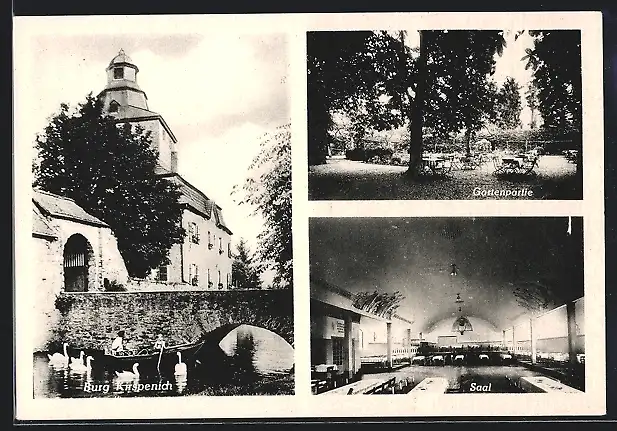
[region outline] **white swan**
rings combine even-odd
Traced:
[[[80,354],[78,358],[72,357],[70,357],[70,365],[76,364],[74,365],[83,364],[84,364],[84,358],[85,354],[83,350],[79,352],[81,353]]]
[[[57,352],[52,355],[48,354],[49,361],[49,365],[59,365],[64,366],[68,365],[69,360],[69,356],[67,352],[68,343],[64,342],[66,343],[63,343],[63,354],[58,352]]]
[[[187,368],[186,363],[183,363],[181,359],[181,352],[177,352],[178,358],[178,362],[175,366],[175,370],[174,374],[177,375],[186,375],[187,373]]]
[[[94,358],[92,356],[88,356],[86,359],[85,363],[82,361],[78,361],[72,362],[69,366],[72,370],[81,371],[90,371],[91,369],[91,362]]]
[[[134,379],[139,377],[139,373],[138,368],[139,364],[135,363],[133,366],[132,371],[123,371],[121,372],[115,371],[117,378],[122,379]]]

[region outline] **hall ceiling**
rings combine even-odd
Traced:
[[[469,218],[310,218],[309,245],[311,276],[352,292],[377,290],[391,292],[400,291],[405,297],[397,311],[399,315],[414,321],[414,331],[428,331],[440,320],[456,317],[460,314],[483,319],[499,329],[509,326],[515,318],[529,311],[536,312],[563,304],[567,300],[583,296],[581,219],[575,218],[536,218],[477,217]],[[461,297],[463,304],[455,303],[457,292]],[[457,274],[451,275],[453,263]]]

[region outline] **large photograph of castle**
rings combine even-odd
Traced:
[[[291,160],[286,37],[280,34],[230,35],[224,43],[217,34],[83,35],[33,39],[35,70],[21,70],[27,76],[54,76],[53,81],[34,79],[33,84],[32,175],[32,234],[33,310],[34,398],[205,395],[273,395],[294,393],[294,356],[291,236]]]

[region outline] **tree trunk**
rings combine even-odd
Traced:
[[[409,123],[410,139],[409,156],[410,154],[409,165],[407,175],[414,176],[418,175],[421,165],[423,146],[423,138],[422,134],[423,128],[423,118],[426,76],[426,48],[425,44],[424,31],[419,31],[420,45],[420,53],[417,65],[417,80],[415,96],[411,109],[410,115],[408,115]]]
[[[465,132],[466,151],[466,155],[468,158],[471,154],[471,145],[470,147],[471,142],[471,138],[472,132],[470,127],[467,127],[466,134]]]

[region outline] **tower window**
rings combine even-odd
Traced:
[[[114,100],[110,103],[109,108],[109,112],[118,112],[119,107],[119,103],[116,101]]]
[[[114,68],[114,72],[113,70],[114,75],[114,79],[123,79],[124,77],[124,69],[120,67],[121,68]]]

